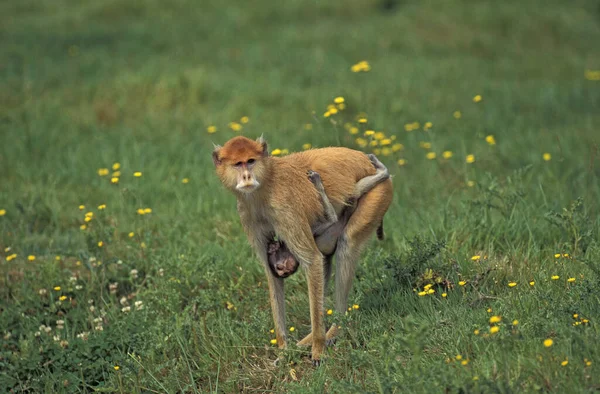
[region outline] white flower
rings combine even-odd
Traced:
[[[94,312],[95,311],[95,307],[93,305],[89,307],[90,312]]]
[[[69,279],[70,282],[76,282],[77,280],[78,279],[74,276],[71,276]]]
[[[121,298],[119,302],[120,302],[120,304],[125,306],[126,305],[128,304],[128,301],[126,297],[125,296]]]
[[[76,285],[75,289],[78,290],[80,290],[84,287],[81,285]]]
[[[95,330],[98,331],[103,331],[103,326],[101,325],[99,325],[95,327]]]
[[[45,289],[40,289],[39,292],[40,296],[41,294],[42,296],[47,294],[47,290]]]
[[[59,335],[55,335],[53,338],[54,341],[58,341],[60,340],[60,336]]]
[[[134,303],[136,310],[140,310],[143,309],[143,302],[141,301],[137,301]]]
[[[131,308],[130,306],[127,306],[121,309],[123,313],[124,311],[125,313],[130,312]]]

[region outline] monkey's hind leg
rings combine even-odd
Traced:
[[[366,243],[382,221],[384,215],[391,204],[393,193],[391,181],[387,180],[376,186],[359,200],[357,208],[348,222],[340,239],[336,251],[335,294],[335,305],[337,313],[342,313],[346,311],[349,292],[351,288],[357,262]]]
[[[316,171],[309,170],[307,173],[308,179],[313,183],[319,194],[324,208],[325,217],[328,224],[332,224],[338,221],[337,215],[334,208],[326,194],[320,175]]]

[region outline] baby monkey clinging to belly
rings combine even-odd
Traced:
[[[337,241],[348,221],[356,209],[358,199],[379,183],[389,178],[389,170],[377,158],[374,154],[367,155],[377,171],[374,175],[368,176],[358,181],[355,187],[353,196],[349,199],[339,219],[336,214],[334,208],[326,194],[319,173],[310,170],[307,175],[319,193],[325,213],[324,220],[313,229],[313,235],[319,249],[324,255],[328,256],[334,253]],[[268,245],[267,250],[269,266],[274,275],[281,278],[286,278],[295,273],[299,266],[298,260],[292,254],[283,241],[273,240]],[[377,230],[378,239],[383,239],[383,222]]]

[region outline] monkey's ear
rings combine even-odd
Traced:
[[[217,166],[221,164],[222,162],[220,158],[219,157],[219,152],[222,146],[214,144],[214,149],[212,153],[212,157],[214,165]]]
[[[257,142],[262,145],[262,156],[265,157],[269,156],[268,147],[268,145],[262,134],[261,135],[256,141]]]

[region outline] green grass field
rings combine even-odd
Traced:
[[[394,392],[431,393],[590,392],[600,390],[600,243],[600,10],[596,1],[358,1],[229,1],[127,1],[26,0],[0,2],[0,357],[0,392],[186,392]],[[281,352],[271,343],[273,326],[264,273],[242,233],[233,196],[218,183],[211,159],[212,146],[239,134],[254,138],[264,133],[274,154],[335,145],[376,152],[393,173],[394,201],[385,218],[386,240],[371,242],[361,260],[350,298],[354,307],[345,316],[327,315],[326,322],[340,322],[343,331],[321,368],[312,367],[309,350],[294,344],[311,330],[304,273],[286,279],[287,321],[291,346]],[[330,288],[326,306],[334,307]]]

